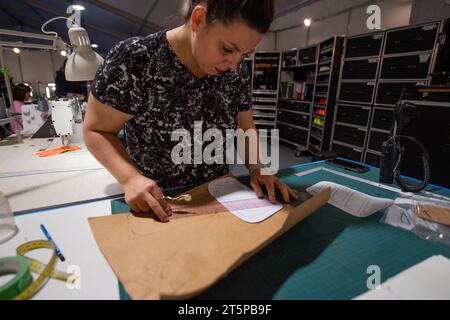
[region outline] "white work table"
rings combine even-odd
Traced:
[[[67,286],[64,282],[52,279],[48,281],[45,285],[33,298],[39,300],[112,300],[119,299],[119,293],[118,280],[96,244],[88,222],[89,217],[111,215],[110,199],[79,205],[71,205],[60,208],[34,212],[15,216],[16,224],[19,230],[18,234],[13,238],[0,246],[0,257],[15,256],[17,247],[26,242],[45,238],[40,228],[40,224],[44,224],[65,257],[65,263],[58,260],[56,269],[62,271],[79,275],[78,281],[74,287]],[[28,255],[44,263],[49,261],[51,254],[50,250],[41,249],[29,253]],[[36,279],[36,275],[32,276]]]
[[[35,155],[37,151],[51,149],[60,145],[60,140],[56,139],[52,142],[47,139],[25,139],[23,144],[0,145],[0,191],[4,192],[10,203],[13,211],[17,213],[38,209],[48,208],[70,203],[75,203],[101,199],[123,194],[122,188],[115,179],[89,152],[83,144],[79,145],[83,150],[42,158]]]
[[[36,140],[27,140],[21,145],[0,146],[0,190],[6,194],[12,205],[19,232],[15,237],[0,246],[0,257],[15,256],[17,247],[25,242],[45,238],[38,225],[44,224],[52,236],[66,258],[65,262],[58,261],[57,270],[69,272],[75,269],[80,271],[79,287],[71,288],[61,281],[50,280],[33,299],[120,299],[118,280],[97,245],[88,222],[89,217],[111,215],[111,199],[124,193],[114,179],[86,150],[72,153],[68,153],[46,158],[39,158],[33,154],[41,149],[56,147],[57,145],[50,146],[46,138]],[[378,293],[369,292],[356,298],[363,299],[391,299],[392,295],[387,295],[385,291]],[[49,260],[51,252],[47,250],[39,250],[29,255],[45,263]],[[328,165],[319,163],[304,164],[302,177],[309,167],[326,166]],[[423,288],[414,288],[418,298],[428,298]],[[440,273],[427,271],[425,279],[432,276],[436,278]],[[393,285],[405,279],[404,274],[400,280],[394,279]],[[423,268],[418,271],[414,269],[415,274],[424,274]],[[406,283],[410,282],[411,277],[409,272],[406,278]],[[443,268],[435,263],[430,267],[437,268]],[[444,293],[438,298],[449,296]],[[370,231],[371,224],[366,224]]]
[[[25,242],[45,238],[39,227],[40,223],[45,225],[66,258],[65,262],[58,261],[57,269],[63,271],[72,271],[74,267],[80,271],[79,287],[71,288],[61,281],[51,280],[44,287],[33,299],[119,299],[118,281],[111,269],[98,248],[89,226],[88,217],[111,215],[110,199],[123,193],[121,187],[106,169],[102,167],[83,145],[79,145],[83,150],[44,158],[40,158],[33,154],[43,149],[51,149],[60,145],[60,140],[56,139],[52,142],[47,139],[28,139],[22,144],[13,143],[0,146],[0,190],[5,193],[11,205],[19,232],[15,237],[0,246],[0,257],[15,256],[17,247]],[[47,250],[39,250],[29,254],[45,263],[49,260],[51,252]]]

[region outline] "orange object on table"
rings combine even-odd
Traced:
[[[40,157],[46,157],[55,155],[67,152],[74,151],[82,149],[76,146],[61,146],[56,148],[40,152],[34,154]]]

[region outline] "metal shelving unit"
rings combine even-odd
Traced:
[[[382,143],[388,139],[392,125],[395,105],[401,97],[403,91],[403,99],[414,100],[422,100],[425,96],[418,91],[420,87],[431,83],[430,74],[434,68],[439,42],[439,37],[442,31],[442,20],[418,25],[387,30],[383,50],[378,82],[376,88],[373,112],[363,162],[379,167]]]
[[[318,45],[318,59],[316,71],[315,88],[311,111],[311,119],[310,136],[308,148],[312,154],[317,154],[329,150],[332,130],[333,126],[333,121],[337,90],[337,86],[339,75],[341,61],[342,49],[344,37],[340,36],[334,36]]]
[[[344,45],[345,53],[343,59],[339,84],[339,93],[333,133],[332,150],[345,157],[379,167],[382,143],[388,139],[393,124],[394,110],[395,105],[403,93],[403,100],[421,100],[425,96],[419,91],[420,87],[431,83],[431,75],[434,69],[439,50],[439,44],[442,40],[444,25],[442,21],[435,21],[426,23],[346,38]]]
[[[365,146],[367,142],[376,84],[379,72],[385,33],[383,32],[377,32],[368,34],[354,36],[345,38],[344,44],[339,83],[337,105],[333,123],[331,150],[332,150],[345,157],[357,161],[362,161],[364,154]]]
[[[277,109],[278,101],[280,66],[280,52],[255,52],[253,60],[252,77],[252,102],[253,116],[257,129],[264,129],[271,130],[275,128],[276,124]]]
[[[278,101],[277,122],[277,127],[280,131],[280,141],[281,141],[298,150],[303,151],[308,149],[310,135],[312,100],[314,93],[314,84],[315,72],[317,65],[317,46],[311,46],[300,49],[292,49],[282,53],[282,59],[280,81],[280,96]]]

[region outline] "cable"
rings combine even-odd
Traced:
[[[54,21],[59,19],[63,19],[69,21],[70,21],[74,24],[76,24],[74,20],[69,18],[60,16],[61,17],[55,17],[47,21],[42,25],[41,30],[44,34],[48,34],[53,35],[56,37],[58,37],[59,36],[57,32],[53,31],[45,31],[44,28],[50,23]]]
[[[401,187],[402,191],[411,192],[417,192],[421,191],[426,188],[429,182],[430,178],[429,155],[424,146],[417,140],[409,136],[398,135],[391,138],[396,142],[394,144],[399,151],[398,159],[397,163],[394,169],[394,177],[397,184]],[[401,177],[401,173],[397,166],[400,164],[402,154],[401,151],[400,139],[404,138],[412,141],[418,145],[423,152],[422,157],[422,161],[424,178],[422,182],[417,186],[412,186],[407,184]]]
[[[395,172],[397,169],[401,161],[402,150],[401,147],[400,143],[396,141],[395,137],[392,138],[393,142],[395,149],[396,147],[395,153],[399,155],[398,156],[397,162],[393,170]]]

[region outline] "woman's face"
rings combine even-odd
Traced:
[[[235,70],[242,59],[255,50],[256,47],[263,37],[262,34],[246,25],[245,23],[239,20],[234,21],[227,25],[217,22],[210,25],[206,23],[205,16],[206,12],[203,7],[199,6],[193,11],[191,19],[192,37],[191,41],[192,49],[192,53],[198,65],[202,71],[209,75],[217,75],[230,69]]]

